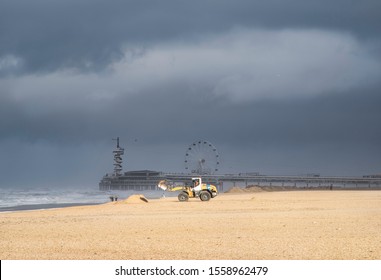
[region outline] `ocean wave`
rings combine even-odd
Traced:
[[[0,207],[11,207],[23,205],[53,204],[78,203],[105,203],[110,201],[110,196],[116,196],[120,199],[124,199],[133,194],[143,194],[148,198],[158,198],[162,196],[164,192],[157,190],[159,191],[103,191],[95,189],[85,188],[66,189],[48,188],[26,188],[22,189],[0,189]]]

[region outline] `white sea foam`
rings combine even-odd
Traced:
[[[24,205],[55,204],[78,203],[90,204],[95,203],[104,203],[110,201],[110,196],[116,196],[120,199],[124,199],[133,194],[143,194],[148,198],[158,198],[163,195],[163,191],[102,191],[95,188],[67,188],[63,189],[51,188],[17,188],[13,189],[9,188],[0,188],[0,208],[5,207],[12,207]]]

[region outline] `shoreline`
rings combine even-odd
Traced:
[[[218,194],[218,196],[225,195],[231,195],[248,193],[269,192],[293,192],[326,191],[381,191],[381,187],[363,188],[346,188],[342,187],[334,188],[330,189],[326,187],[314,187],[308,188],[304,187],[280,186],[263,186],[251,185],[253,186],[243,187],[238,186],[232,187],[226,191]],[[45,210],[65,208],[71,207],[82,206],[89,206],[106,204],[112,201],[106,201],[104,202],[83,202],[61,203],[52,203],[30,204],[25,204],[12,206],[8,206],[0,207],[0,213],[6,213],[24,211],[32,211]],[[178,197],[176,192],[167,192],[165,197],[145,197],[149,200],[158,200],[164,198]],[[127,197],[124,198],[119,198],[119,202],[129,198]]]
[[[50,203],[48,204],[32,204],[20,205],[14,206],[0,207],[0,213],[9,212],[30,211],[41,210],[58,209],[70,207],[83,206],[90,206],[102,204],[104,203]]]

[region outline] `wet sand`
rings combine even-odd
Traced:
[[[133,259],[137,260],[152,259],[315,259],[357,259],[381,259],[381,191],[285,191],[283,192],[263,192],[222,194],[206,203],[194,198],[187,202],[178,202],[175,197],[145,201],[135,197],[128,200],[99,205],[71,207],[56,209],[0,213],[0,259]]]

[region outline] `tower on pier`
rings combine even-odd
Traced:
[[[116,176],[121,176],[122,174],[122,155],[124,155],[124,148],[120,147],[119,142],[119,137],[115,138],[117,139],[111,139],[117,142],[116,148],[117,149],[113,150],[114,158],[114,171],[113,175]]]

